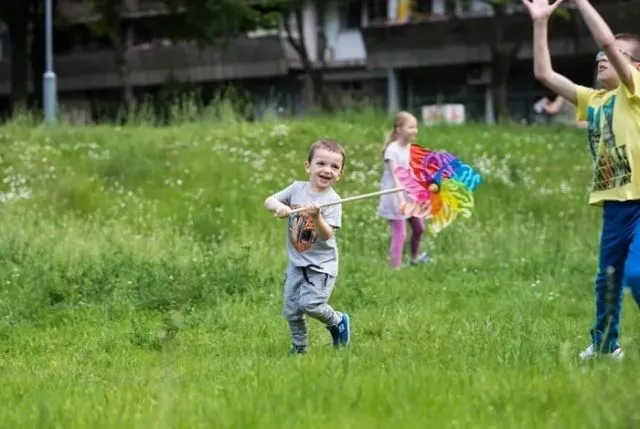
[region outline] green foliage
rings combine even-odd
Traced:
[[[263,4],[267,7],[272,8],[279,11],[283,13],[288,13],[301,8],[307,3],[303,0],[263,0],[262,4]]]
[[[123,14],[126,12],[126,4],[125,0],[91,0],[91,11],[99,18],[95,20],[92,20],[89,24],[96,35],[108,35],[114,37],[122,38],[122,24],[124,20]]]
[[[159,34],[177,40],[193,40],[203,44],[209,44],[227,41],[241,34],[259,27],[272,27],[274,23],[273,16],[260,9],[251,0],[161,0],[158,5],[165,8],[168,13],[156,17],[148,23],[155,34]],[[127,6],[128,2],[124,0],[91,0],[92,11],[100,18],[90,23],[93,29],[97,35],[109,35],[113,37],[122,37],[125,22],[130,11]]]
[[[344,144],[348,154],[346,175],[335,188],[343,197],[376,190],[382,169],[379,150],[390,122],[383,114],[350,112],[337,117],[246,123],[233,116],[160,128],[145,126],[49,127],[10,123],[0,131],[0,237],[0,370],[5,376],[0,394],[0,419],[6,427],[276,427],[324,427],[329,423],[342,427],[398,427],[507,428],[586,428],[638,426],[638,380],[627,373],[640,355],[632,340],[638,333],[637,313],[629,299],[625,301],[622,339],[629,361],[619,365],[605,360],[580,366],[574,357],[586,344],[593,311],[593,276],[596,266],[600,210],[586,206],[585,188],[591,172],[582,129],[466,126],[421,129],[419,141],[427,147],[448,149],[479,169],[486,181],[477,191],[475,213],[436,237],[424,237],[424,246],[437,263],[391,273],[386,264],[389,237],[388,224],[377,217],[377,199],[344,205],[343,228],[338,232],[341,271],[332,305],[352,315],[353,346],[342,353],[330,349],[326,328],[311,320],[311,353],[298,359],[285,356],[289,345],[280,296],[286,260],[284,246],[286,224],[263,210],[264,197],[305,176],[303,164],[309,144],[320,136],[332,136]]]
[[[227,40],[245,32],[253,30],[265,23],[259,10],[253,7],[251,0],[164,0],[171,13],[166,23],[169,37],[181,39],[190,39],[202,42],[213,43]]]

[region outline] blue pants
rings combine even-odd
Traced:
[[[603,222],[600,246],[599,268],[595,283],[596,319],[591,331],[592,342],[598,349],[606,353],[611,352],[618,347],[619,326],[622,300],[622,291],[624,285],[629,286],[636,302],[640,307],[640,200],[623,202],[605,201],[603,212]],[[608,335],[604,339],[608,329]]]

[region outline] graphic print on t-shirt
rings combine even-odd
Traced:
[[[311,248],[317,240],[318,236],[313,220],[309,215],[302,213],[297,213],[289,217],[289,224],[288,228],[290,241],[294,248],[299,252],[304,252]],[[295,209],[299,207],[298,205],[293,205],[291,209]]]
[[[615,135],[613,131],[613,115],[616,99],[615,94],[601,107],[588,107],[588,136],[591,154],[595,164],[595,169],[592,180],[591,191],[598,191],[608,190],[624,186],[631,182],[631,168],[625,145],[617,146]],[[600,126],[603,119],[605,124]]]

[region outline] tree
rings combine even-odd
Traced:
[[[95,35],[108,37],[112,47],[121,81],[122,89],[122,97],[127,111],[131,113],[135,104],[135,98],[131,81],[128,57],[128,53],[131,46],[131,30],[126,24],[126,17],[128,9],[126,0],[91,0],[90,9],[95,18],[90,20],[89,24],[92,31]]]
[[[223,43],[236,37],[240,34],[253,30],[269,21],[269,16],[260,11],[256,2],[249,0],[163,0],[170,13],[165,16],[166,20],[160,20],[164,33],[172,39],[192,40],[201,45]]]
[[[18,109],[27,107],[29,95],[29,77],[30,75],[33,88],[33,97],[36,101],[36,106],[41,106],[42,95],[43,77],[45,70],[45,39],[44,0],[9,0],[0,3],[0,19],[7,24],[12,48],[11,71],[11,84],[12,92],[11,97],[14,112]],[[52,0],[52,7],[55,18],[57,0]]]
[[[261,16],[251,5],[249,0],[162,0],[161,4],[165,13],[150,21],[153,33],[175,40],[196,41],[200,46],[222,42],[254,28],[260,23]],[[112,46],[122,83],[122,97],[127,109],[130,113],[135,108],[135,98],[130,76],[130,67],[128,57],[133,41],[133,33],[129,18],[131,11],[127,6],[128,0],[91,0],[92,10],[98,18],[90,24],[94,32],[98,36],[108,36]]]
[[[11,92],[12,110],[15,112],[22,108],[26,108],[28,98],[29,40],[29,34],[31,2],[23,0],[3,0],[0,4],[0,18],[7,26],[12,48],[11,69]]]
[[[298,55],[302,64],[305,76],[304,90],[307,100],[311,105],[325,109],[329,107],[329,102],[324,89],[324,74],[326,67],[326,55],[327,39],[325,29],[327,6],[327,0],[311,0],[316,12],[317,20],[315,24],[318,43],[315,57],[318,58],[316,65],[308,51],[305,37],[303,11],[307,0],[265,0],[266,4],[274,8],[277,12],[284,28],[288,42]],[[295,29],[291,27],[291,16],[295,21]]]
[[[512,64],[517,57],[528,33],[524,31],[519,31],[514,34],[506,35],[507,20],[510,18],[509,7],[513,5],[516,0],[488,0],[487,3],[492,6],[493,12],[493,19],[492,32],[489,43],[489,47],[491,56],[491,87],[494,103],[494,111],[497,123],[509,117],[508,102],[508,80]]]
[[[496,121],[500,121],[509,118],[508,99],[508,80],[511,67],[518,55],[523,44],[530,39],[529,24],[526,31],[513,25],[515,16],[525,16],[521,11],[521,0],[483,0],[493,11],[490,24],[490,31],[487,38],[485,39],[490,51],[491,89],[494,102],[494,110]],[[460,4],[463,8],[468,7],[470,0],[448,0],[448,6],[454,8]],[[556,13],[565,19],[569,16],[568,11],[557,8]],[[458,15],[454,16],[459,19]]]

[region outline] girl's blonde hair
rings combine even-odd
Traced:
[[[405,111],[401,111],[396,113],[394,117],[392,130],[388,133],[383,145],[382,150],[383,155],[389,144],[398,139],[397,128],[401,126],[408,120],[415,119],[414,115],[409,112]]]

